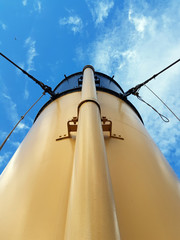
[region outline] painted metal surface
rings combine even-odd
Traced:
[[[62,96],[51,103],[43,110],[3,173],[0,177],[0,240],[40,240],[73,239],[119,239],[119,230],[122,240],[180,240],[180,184],[170,167],[144,127],[142,123],[132,108],[116,96],[103,92],[97,92],[97,98],[93,88],[88,87],[84,93],[76,92]],[[71,138],[55,141],[59,136],[68,134],[67,122],[77,115],[78,104],[87,98],[91,98],[99,103],[101,110],[101,115],[112,121],[112,134],[121,135],[124,140],[109,137],[109,133],[102,132],[101,122],[98,106],[92,102],[85,103],[80,107],[77,132],[71,133]],[[92,75],[87,69],[83,72]]]
[[[158,239],[168,240],[172,239],[178,240],[180,237],[180,183],[164,157],[147,132],[135,113],[122,101],[119,101],[116,97],[99,92],[97,96],[102,107],[102,115],[106,116],[112,120],[112,132],[121,135],[125,141],[120,141],[116,139],[105,138],[107,155],[108,156],[110,172],[119,224],[120,228],[121,238],[125,240],[160,240]]]

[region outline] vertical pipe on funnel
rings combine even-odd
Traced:
[[[99,105],[92,101],[97,101],[96,90],[94,78],[94,69],[90,66],[85,66],[83,73],[83,82],[81,103],[83,102],[79,110],[79,114],[78,129],[76,139],[73,168],[69,198],[66,223],[65,236],[65,240],[95,240],[99,239],[108,240],[115,240],[120,239],[120,236],[115,207],[110,176],[102,128],[100,113],[98,106]],[[86,101],[87,100],[93,100],[91,101]]]

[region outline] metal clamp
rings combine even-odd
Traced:
[[[81,101],[78,106],[77,112],[77,116],[79,116],[79,112],[80,108],[83,104],[87,102],[91,102],[95,103],[98,107],[101,114],[101,109],[99,103],[95,100],[91,99],[87,99],[82,101]]]

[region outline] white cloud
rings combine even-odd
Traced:
[[[76,16],[72,16],[68,17],[67,18],[65,17],[60,19],[59,22],[60,25],[68,25],[72,28],[71,29],[74,33],[81,32],[81,31],[83,27],[83,23],[80,17]]]
[[[115,78],[124,89],[127,90],[150,77],[161,70],[174,61],[179,59],[180,47],[180,32],[176,30],[180,28],[180,5],[176,5],[176,1],[171,1],[167,6],[163,5],[162,12],[148,9],[148,3],[143,11],[137,8],[135,10],[132,5],[124,11],[128,14],[121,14],[121,11],[115,13],[116,19],[114,17],[112,26],[103,33],[93,42],[89,48],[89,52],[91,63],[97,71],[101,71],[110,75],[115,75]],[[180,144],[180,126],[178,120],[144,87],[140,91],[141,96],[161,113],[170,119],[170,123],[164,123],[157,113],[138,100],[133,96],[129,98],[134,104],[142,116],[146,127],[155,141],[166,156],[172,155],[178,161],[180,151],[176,151]],[[180,71],[178,64],[159,76],[148,85],[171,107],[176,114],[180,117],[180,103],[179,99],[180,87],[179,81]]]
[[[28,82],[27,80],[25,84],[24,95],[24,99],[27,100],[29,99],[29,93],[28,86]]]
[[[5,93],[2,93],[2,95],[4,98],[4,103],[5,103],[8,110],[7,113],[9,117],[10,120],[11,118],[11,121],[15,123],[16,122],[19,120],[18,117],[17,110],[17,106],[13,101],[10,96]]]
[[[98,1],[94,0],[86,0],[86,2],[89,8],[93,18],[96,24],[98,24],[104,22],[104,21],[108,16],[110,11],[113,7],[114,6],[114,2],[110,0],[102,0]]]
[[[148,22],[152,24],[152,19],[148,19],[148,18],[142,15],[137,16],[135,15],[134,17],[133,12],[131,8],[129,11],[129,21],[134,24],[135,28],[138,32],[142,33],[144,32],[146,27],[148,24]]]
[[[1,21],[0,20],[0,25],[3,30],[6,30],[7,29],[7,25]]]
[[[10,157],[12,153],[11,152],[7,152],[2,155],[0,155],[0,166],[4,165],[8,162]]]
[[[24,69],[25,67],[25,63],[20,63],[16,64],[21,67],[20,68]],[[21,70],[17,68],[16,71],[17,75],[23,74],[22,73],[22,71]]]
[[[42,9],[42,5],[41,1],[36,1],[34,4],[34,10],[39,12],[40,14]]]
[[[31,10],[31,12],[36,11],[40,13],[41,13],[42,7],[42,2],[39,0],[35,0],[30,2],[32,4],[31,8],[32,6],[33,10]],[[27,6],[28,0],[23,0],[22,2],[23,6]]]
[[[17,141],[18,142],[11,142],[12,145],[16,148],[18,148],[19,147],[21,143]]]
[[[29,97],[29,92],[27,88],[27,86],[24,91],[24,98],[26,101]]]
[[[28,128],[30,127],[25,124],[21,122],[20,122],[17,127],[17,129],[21,130],[30,129]]]
[[[36,56],[38,55],[36,51],[35,44],[36,46],[36,41],[34,40],[30,37],[28,37],[25,41],[25,45],[28,49],[27,58],[28,69],[27,70],[28,72],[34,70],[35,70],[34,65],[34,61],[33,61]]]
[[[22,3],[25,7],[27,4],[27,0],[23,0]]]
[[[94,65],[97,69],[101,69],[101,71],[110,75],[114,74],[114,71],[120,70],[124,66],[126,66],[127,62],[130,61],[135,58],[136,54],[135,50],[131,48],[124,48],[124,40],[122,37],[124,34],[123,29],[120,25],[119,27],[117,22],[117,25],[110,29],[108,29],[106,33],[101,36],[99,36],[99,39],[93,43],[91,47],[90,46],[89,55],[90,55]]]
[[[8,117],[8,118],[13,124],[13,125],[17,123],[20,119],[20,115],[19,117],[17,110],[17,106],[9,95],[5,93],[2,93],[2,97],[4,97],[0,100],[4,102],[2,103],[5,104],[7,110],[6,113]],[[29,129],[29,128],[26,124],[21,122],[16,129],[16,131],[22,130]]]
[[[4,140],[7,135],[7,132],[0,130],[0,140]]]

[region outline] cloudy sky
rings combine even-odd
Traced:
[[[125,91],[150,77],[176,60],[180,58],[180,7],[179,0],[103,0],[72,0],[62,1],[56,0],[52,1],[42,0],[7,0],[0,2],[0,51],[39,80],[49,85],[53,88],[64,78],[64,74],[68,75],[82,70],[85,65],[92,64],[96,70],[114,77]],[[0,57],[0,136],[1,143],[16,123],[29,107],[38,99],[42,92],[38,85],[34,83],[8,62]],[[133,96],[128,99],[134,104],[142,116],[145,126],[156,143],[180,179],[180,123],[146,87],[140,89],[140,96],[154,107],[161,113],[169,118],[169,123],[163,122],[157,113]],[[148,85],[180,118],[180,62],[149,83]],[[0,171],[1,173],[32,125],[35,116],[43,104],[50,98],[47,94],[31,111],[21,123],[0,152]]]

